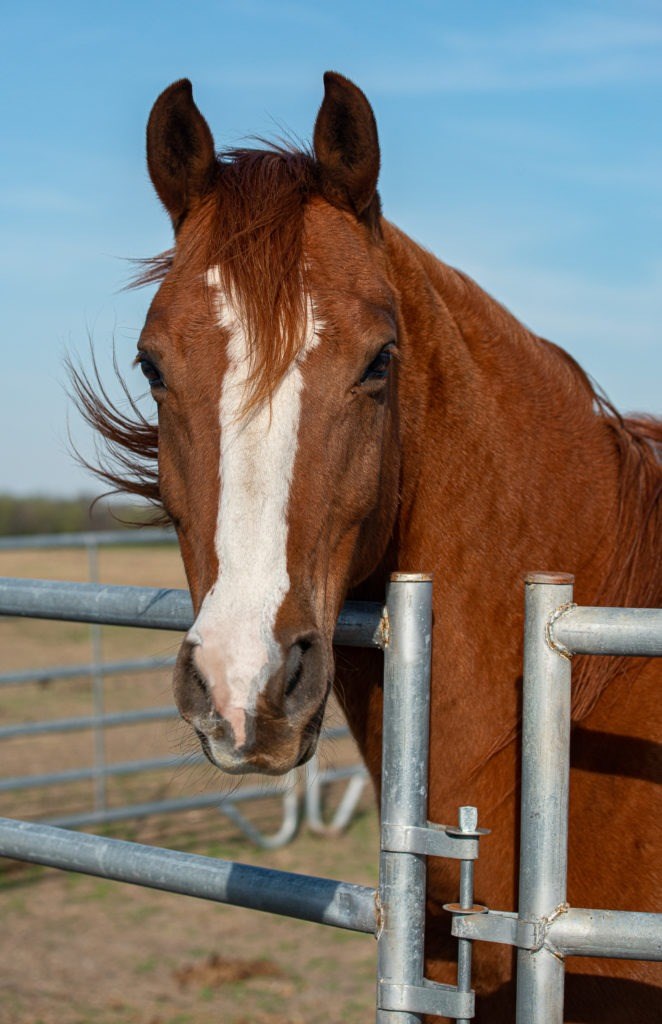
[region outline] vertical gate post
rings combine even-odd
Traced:
[[[432,622],[432,580],[430,575],[397,573],[391,577],[386,603],[388,637],[385,644],[381,814],[382,825],[425,827],[427,823],[429,710],[429,692]],[[422,854],[389,852],[382,849],[380,860],[380,878],[379,893],[381,920],[378,938],[378,1024],[415,1024],[423,1019],[420,1014],[398,1009],[382,1009],[383,1001],[405,1004],[409,987],[422,987],[424,974],[426,859]],[[391,999],[380,998],[387,990]]]
[[[520,875],[519,884],[519,920],[534,922],[553,916],[566,902],[571,671],[570,659],[560,646],[550,641],[549,624],[556,610],[571,604],[573,595],[573,577],[567,574],[536,573],[526,576],[525,606]],[[544,947],[536,950],[518,949],[517,1024],[563,1024],[564,961]]]
[[[91,623],[89,627],[91,644],[93,671],[92,683],[93,709],[95,723],[93,728],[94,746],[94,812],[104,812],[107,808],[106,740],[103,718],[105,707],[105,679],[103,665],[102,626],[98,623]],[[88,581],[94,583],[99,583],[99,547],[97,535],[93,533],[85,543],[88,557]]]

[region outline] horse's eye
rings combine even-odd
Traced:
[[[165,384],[160,372],[155,365],[147,356],[140,354],[137,361],[143,374],[146,378],[151,388],[164,388]]]
[[[386,378],[390,364],[395,354],[395,346],[393,342],[390,342],[383,347],[364,372],[359,383],[363,384],[369,381],[378,381]]]

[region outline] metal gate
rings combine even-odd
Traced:
[[[518,914],[475,908],[467,916],[454,916],[453,934],[466,940],[487,940],[517,946],[517,1024],[562,1024],[566,955],[648,960],[662,960],[662,914],[571,908],[566,901],[571,704],[571,660],[573,655],[662,656],[662,610],[579,607],[573,603],[573,577],[565,573],[532,573],[525,578],[525,606],[522,778],[519,896]]]
[[[445,826],[427,821],[429,690],[431,638],[431,579],[427,576],[397,573],[391,580],[384,611],[375,606],[344,606],[335,636],[338,644],[382,647],[385,661],[381,848],[379,889],[256,868],[6,819],[0,820],[0,853],[11,857],[375,934],[378,944],[377,1021],[381,1024],[416,1024],[424,1013],[469,1021],[475,1013],[471,982],[471,949],[476,940],[504,942],[519,947],[517,1024],[562,1024],[565,954],[662,960],[662,915],[568,908],[565,899],[570,703],[570,658],[573,653],[662,655],[662,611],[576,607],[572,603],[572,579],[566,576],[539,573],[528,577],[526,590],[521,871],[519,912],[490,911],[473,905],[473,866],[481,833],[475,807],[461,807],[457,825]],[[435,984],[423,976],[426,856],[448,857],[460,860],[460,899],[451,908],[453,933],[458,939],[458,985]],[[170,591],[130,594],[135,588],[96,588],[88,591],[88,613],[99,621],[182,629],[192,621],[188,594]],[[0,581],[0,613],[67,618],[69,584],[49,584],[49,596],[28,581]]]

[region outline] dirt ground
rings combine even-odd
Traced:
[[[235,1024],[279,1024],[361,1022],[373,1019],[376,946],[370,937],[88,877],[3,860],[0,864],[0,1024]],[[121,838],[292,871],[333,877],[368,885],[376,885],[378,841],[373,795],[367,787],[358,812],[346,834],[332,838],[313,835],[304,826],[294,843],[278,851],[262,851],[250,844],[232,823],[213,808],[126,822],[97,830]],[[84,625],[16,620],[0,621],[0,671],[90,660],[90,630]],[[0,725],[91,713],[90,682],[83,679],[0,688]],[[91,733],[72,733],[6,740],[0,744],[0,773],[3,777],[69,769],[92,763]],[[108,803],[114,805],[207,792],[227,792],[231,784],[209,766],[191,764],[145,775],[121,776],[108,784]],[[175,549],[119,549],[102,551],[99,574],[105,582],[182,587],[182,568]],[[106,730],[106,758],[113,762],[145,757],[171,757],[197,749],[181,722],[170,721]],[[93,806],[92,783],[87,782],[0,794],[0,815],[36,819],[81,811]],[[88,576],[85,552],[0,553],[0,574],[85,580]],[[171,704],[169,672],[163,671],[107,679],[105,711]],[[175,653],[178,635],[149,631],[102,628],[104,659]],[[277,796],[241,808],[265,832],[277,830],[283,808]],[[352,763],[357,756],[349,740],[329,742],[322,748],[322,766]],[[340,782],[325,790],[330,812],[337,803],[344,787]],[[338,711],[332,710],[330,725],[339,725]]]

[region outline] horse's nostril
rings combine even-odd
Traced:
[[[208,690],[207,685],[195,666],[194,662],[191,661],[190,669],[191,677],[198,690],[202,692],[207,698],[208,694]]]
[[[290,677],[286,685],[285,692],[285,696],[287,697],[291,696],[301,679],[303,672],[303,661],[300,660],[299,664],[292,675]]]
[[[284,693],[286,698],[290,697],[293,693],[302,679],[304,668],[304,659],[306,654],[313,645],[313,640],[306,638],[302,638],[290,648],[288,659],[289,673]]]

